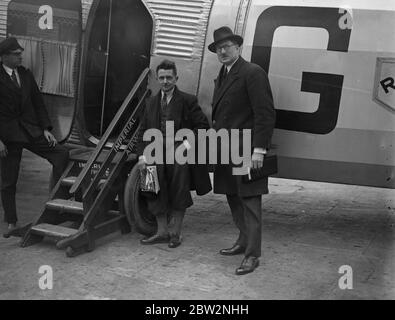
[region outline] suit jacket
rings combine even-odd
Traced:
[[[187,128],[197,132],[197,129],[209,129],[209,124],[207,118],[202,111],[195,96],[183,92],[176,87],[175,88],[172,98],[168,106],[170,112],[168,120],[174,120],[174,134],[180,129]],[[149,129],[155,128],[159,130],[161,129],[161,108],[160,104],[161,96],[161,90],[158,94],[147,99],[144,113],[141,119],[141,125],[139,141],[137,149],[138,155],[142,155],[145,147],[152,142],[141,141],[144,132]],[[203,195],[211,191],[211,181],[208,172],[208,167],[204,164],[189,165],[190,170],[191,182],[190,190],[196,190],[197,195]],[[194,155],[198,155],[196,151]]]
[[[0,64],[0,140],[14,142],[28,142],[32,139],[37,138],[43,134],[44,129],[52,130],[52,128],[44,102],[33,75],[30,71],[21,66],[17,68],[21,83],[21,87],[18,87],[4,69],[2,64]]]
[[[251,148],[259,147],[269,149],[272,135],[275,123],[275,112],[271,90],[267,74],[260,66],[246,61],[240,56],[229,72],[225,80],[220,84],[220,75],[215,81],[215,86],[212,107],[212,118],[213,128],[217,130],[222,129],[251,129],[252,135]],[[216,165],[214,172],[214,192],[226,194],[238,194],[242,196],[252,196],[267,193],[268,189],[267,185],[268,181],[267,177],[255,182],[245,184],[241,181],[241,177],[232,175],[232,165]],[[240,143],[240,150],[242,150],[242,143]],[[219,74],[222,74],[224,65]]]

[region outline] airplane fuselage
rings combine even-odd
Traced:
[[[84,136],[97,135],[130,88],[143,67],[148,66],[153,70],[162,59],[169,58],[176,62],[179,72],[178,86],[183,90],[197,95],[202,109],[211,121],[211,104],[215,79],[221,66],[216,56],[206,48],[213,40],[213,31],[224,24],[244,38],[242,57],[261,66],[268,73],[274,97],[277,119],[273,140],[279,159],[279,177],[366,185],[395,188],[395,154],[394,150],[395,132],[395,40],[392,33],[395,28],[395,4],[388,1],[349,1],[223,0],[160,0],[112,1],[112,22],[108,24],[110,1],[70,1],[69,7],[54,11],[54,25],[60,24],[57,19],[70,17],[70,12],[80,12],[81,38],[75,40],[77,48],[82,48],[75,63],[80,75],[75,78],[75,95],[67,100],[77,115],[72,125],[74,112],[67,112],[64,99],[50,114],[58,121],[58,136],[69,140],[79,134]],[[4,1],[0,2],[4,14],[14,20],[19,12],[34,10],[44,4],[39,0]],[[46,33],[42,30],[33,34],[29,26],[23,31],[8,23],[8,29],[0,24],[0,37],[10,30],[18,36],[45,39]],[[150,85],[154,91],[159,88],[153,76]],[[107,91],[102,89],[106,65]],[[59,1],[45,1],[46,5],[60,6]],[[49,86],[43,83],[44,93]],[[60,41],[60,37],[54,37],[52,41]],[[66,31],[60,28],[59,35]]]

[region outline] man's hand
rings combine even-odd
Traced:
[[[251,159],[252,161],[252,168],[257,169],[263,167],[264,155],[264,154],[254,152]]]
[[[56,146],[57,142],[56,138],[54,137],[52,133],[47,130],[44,130],[44,136],[45,138],[48,142],[49,146],[53,147]]]
[[[7,148],[1,140],[0,141],[0,158],[2,158],[6,157],[8,153]]]
[[[146,169],[146,162],[144,156],[140,156],[137,165],[140,170],[142,170]]]

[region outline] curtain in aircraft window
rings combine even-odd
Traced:
[[[31,70],[33,74],[38,85],[41,86],[43,75],[44,69],[43,60],[41,43],[39,40],[27,37],[17,36],[18,41],[24,49],[23,56],[22,55],[23,61],[23,65],[27,68]]]
[[[44,69],[44,73],[42,87],[42,91],[46,93],[71,97],[74,97],[74,92],[75,88],[73,76],[75,65],[77,51],[76,45],[67,43],[53,42],[44,41],[42,45],[43,47]]]
[[[75,65],[77,54],[77,48],[76,44],[66,43],[54,41],[47,41],[30,37],[16,36],[19,42],[24,49],[23,56],[23,65],[27,68],[31,70],[41,91],[44,93],[70,97],[74,97],[75,84],[74,79]]]

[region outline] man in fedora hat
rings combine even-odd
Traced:
[[[264,157],[269,147],[275,123],[275,113],[270,85],[266,72],[258,65],[245,61],[240,55],[240,48],[243,43],[243,38],[235,34],[227,27],[222,27],[214,31],[214,42],[207,47],[211,52],[216,53],[219,61],[222,65],[215,84],[212,107],[212,122],[214,130],[225,129],[251,129],[252,135],[251,147],[252,153],[252,168],[259,168],[263,166]],[[259,258],[261,254],[261,210],[262,194],[268,194],[268,177],[253,182],[243,183],[241,176],[233,175],[234,164],[218,164],[214,168],[214,193],[225,194],[235,223],[240,232],[238,238],[232,247],[220,250],[220,254],[225,255],[244,254],[244,258],[239,268],[236,269],[236,274],[240,275],[252,272],[259,264]],[[242,151],[242,140],[239,146]]]
[[[15,37],[10,37],[0,43],[0,150],[1,172],[1,195],[4,212],[4,219],[8,226],[8,233],[4,236],[9,236],[16,228],[17,217],[15,195],[21,157],[23,147],[46,159],[53,165],[53,180],[58,181],[68,162],[68,150],[64,147],[59,145],[51,132],[52,128],[44,102],[32,73],[28,70],[21,66],[23,49]]]

